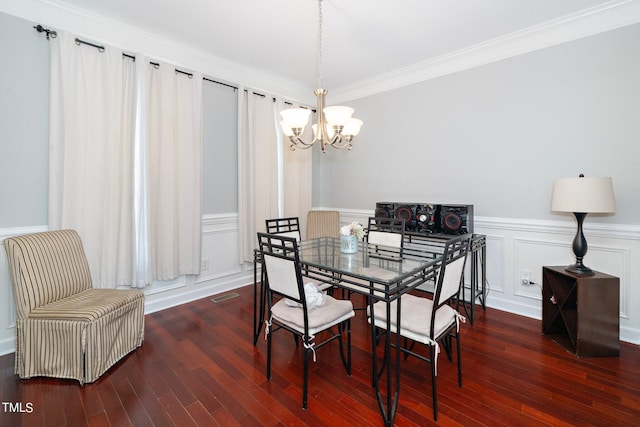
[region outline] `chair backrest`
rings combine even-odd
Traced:
[[[307,218],[307,229],[306,233],[307,239],[322,237],[339,237],[339,231],[340,227],[339,218],[339,211],[317,210],[308,211]]]
[[[79,235],[73,230],[59,230],[5,238],[4,243],[12,281],[18,319],[24,319],[33,309],[67,297],[92,287],[90,271]]]
[[[369,217],[367,231],[365,238],[369,245],[380,245],[399,249],[399,257],[403,256],[404,241],[405,223],[404,219],[375,217]]]
[[[301,241],[301,235],[299,219],[298,217],[288,217],[284,218],[265,219],[266,234],[278,234],[284,236],[295,238],[298,242]]]
[[[448,303],[451,299],[459,294],[461,285],[470,242],[471,234],[465,234],[448,240],[444,248],[443,257],[438,276],[434,296],[434,316],[436,310],[443,305]]]
[[[266,271],[266,278],[270,291],[288,298],[294,301],[302,304],[306,312],[306,303],[300,262],[299,258],[297,241],[294,237],[290,237],[278,234],[257,233],[259,247],[263,261],[263,265]]]

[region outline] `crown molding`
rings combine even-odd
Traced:
[[[425,61],[370,78],[351,85],[332,89],[332,102],[339,103],[369,96],[487,64],[612,30],[640,22],[640,0],[616,0],[573,14],[481,43]]]
[[[443,76],[597,34],[640,22],[640,0],[614,0],[589,9],[481,43],[425,61],[349,85],[331,90],[332,102],[339,103],[361,98]],[[152,57],[203,73],[216,79],[283,97],[298,102],[311,102],[309,88],[223,59],[175,42],[82,10],[58,0],[0,0],[0,11],[98,41],[120,47],[126,50],[142,51]]]
[[[256,91],[297,101],[310,99],[308,87],[296,84],[282,78],[231,62],[185,45],[93,13],[57,0],[0,0],[0,11],[54,29],[67,31],[89,40],[114,46],[129,52],[141,52],[150,57],[190,70],[196,70],[204,75],[239,87],[250,88]]]

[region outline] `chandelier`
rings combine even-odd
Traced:
[[[280,113],[282,118],[280,125],[284,133],[288,137],[291,144],[289,148],[293,151],[297,148],[305,149],[309,148],[319,140],[323,154],[328,145],[338,149],[346,148],[351,151],[353,138],[357,135],[363,123],[360,119],[352,118],[353,108],[342,106],[335,106],[325,107],[325,98],[328,91],[322,88],[323,77],[322,70],[322,26],[323,22],[322,5],[322,0],[318,0],[319,12],[318,61],[318,88],[314,92],[317,98],[317,123],[312,126],[314,137],[310,142],[303,141],[301,136],[310,118],[311,110],[304,108],[293,108],[285,110]]]

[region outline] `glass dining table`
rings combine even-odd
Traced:
[[[384,332],[384,349],[382,361],[378,360],[376,349],[377,336],[375,327],[371,325],[372,365],[372,380],[383,421],[386,426],[393,425],[398,404],[400,388],[400,352],[396,351],[393,357],[391,350],[393,339],[399,348],[401,338],[399,334],[392,335],[391,324],[392,302],[397,301],[396,324],[400,326],[401,296],[412,290],[430,283],[434,283],[443,254],[435,248],[431,250],[411,251],[360,242],[357,253],[341,253],[340,238],[322,237],[299,242],[299,253],[304,275],[330,285],[336,289],[344,289],[367,297],[369,314],[373,314],[374,302],[383,301],[386,310],[387,326]],[[257,270],[261,262],[260,251],[254,253],[254,346],[261,329],[265,317],[266,289],[262,284],[264,277],[257,281]]]

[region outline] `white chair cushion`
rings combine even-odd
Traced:
[[[431,299],[418,297],[410,294],[404,294],[401,298],[401,329],[400,334],[405,337],[428,345],[431,341],[430,335],[431,317],[431,312],[433,307],[433,303]],[[457,313],[452,307],[445,305],[440,308],[436,314],[433,340],[437,340],[449,327],[456,324],[456,317]],[[374,304],[375,321],[375,326],[386,329],[386,304],[383,302],[378,302]],[[397,327],[396,323],[397,315],[397,303],[395,301],[391,303],[391,331],[397,334]],[[369,323],[371,321],[369,312]]]
[[[347,300],[339,300],[329,296],[324,296],[325,301],[324,305],[308,310],[309,334],[314,335],[318,332],[326,329],[354,316],[353,306],[351,302]],[[272,308],[273,319],[281,323],[285,324],[298,331],[304,334],[304,324],[303,309],[298,307],[292,307],[286,304],[284,299],[277,302]]]

